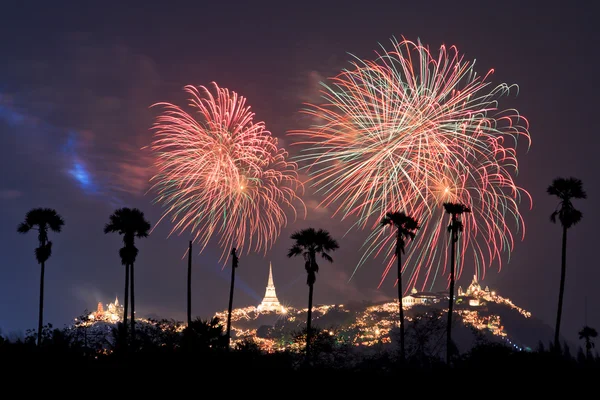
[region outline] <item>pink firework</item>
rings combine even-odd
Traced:
[[[460,202],[469,206],[472,212],[464,216],[465,232],[461,235],[457,277],[461,274],[466,261],[471,259],[475,274],[481,277],[492,263],[502,264],[502,256],[513,249],[515,232],[524,231],[524,223],[518,207],[523,194],[531,201],[529,194],[515,184],[513,176],[517,169],[516,143],[523,136],[530,145],[528,122],[514,110],[499,110],[498,99],[517,87],[504,84],[493,86],[488,82],[493,70],[481,77],[476,73],[473,64],[460,55],[456,48],[441,46],[436,55],[419,42],[393,40],[391,49],[380,52],[375,60],[354,60],[351,67],[323,84],[321,104],[309,104],[305,112],[319,122],[308,129],[290,132],[304,148],[297,160],[304,164],[313,185],[322,196],[322,205],[331,208],[334,216],[356,218],[356,228],[373,228],[365,244],[365,252],[357,268],[373,256],[384,253],[388,263],[382,275],[382,283],[393,263],[394,239],[393,231],[380,229],[378,223],[387,212],[403,211],[417,219],[422,227],[407,250],[404,272],[409,274],[408,288],[431,289],[437,278],[444,274],[448,259],[448,216],[444,214],[442,202]]]
[[[292,211],[295,217],[298,192],[302,187],[297,177],[296,164],[287,160],[287,152],[278,146],[278,141],[266,128],[264,122],[253,122],[254,114],[246,104],[246,98],[213,83],[212,88],[187,86],[185,90],[190,96],[190,113],[171,103],[154,104],[163,108],[153,127],[155,137],[151,147],[155,155],[155,165],[158,171],[152,179],[157,196],[155,201],[163,205],[165,210],[162,218],[169,216],[174,225],[171,233],[190,231],[203,250],[214,235],[218,233],[220,245],[223,249],[222,260],[234,246],[241,253],[243,248],[266,252],[273,244],[288,220],[285,208]]]

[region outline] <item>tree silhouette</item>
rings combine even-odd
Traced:
[[[235,271],[239,264],[239,259],[236,252],[236,248],[233,248],[231,252],[232,260],[232,268],[231,281],[229,301],[228,308],[228,312],[227,325],[226,332],[227,344],[229,347],[231,336],[231,318],[233,301],[234,291],[235,275]]]
[[[24,234],[33,229],[38,231],[38,239],[39,245],[35,250],[35,255],[37,260],[41,267],[39,306],[39,312],[37,338],[37,345],[40,346],[42,341],[43,319],[44,287],[45,263],[51,255],[52,251],[52,243],[48,237],[48,229],[53,231],[59,233],[64,225],[64,220],[54,209],[46,208],[37,208],[29,211],[25,217],[25,221],[20,224],[17,229],[18,232]]]
[[[192,242],[190,239],[189,243],[188,254],[188,260],[187,283],[187,325],[190,326],[192,322],[192,314],[191,307],[192,309],[191,300],[192,295],[191,284],[192,262]]]
[[[579,340],[584,339],[586,348],[586,359],[591,360],[592,355],[591,351],[595,346],[594,341],[593,343],[592,338],[596,338],[598,335],[597,331],[593,328],[585,325],[579,333]]]
[[[149,222],[144,217],[144,213],[136,208],[121,208],[116,210],[109,218],[109,222],[105,226],[104,233],[117,233],[123,236],[124,247],[120,249],[119,253],[122,263],[126,269],[124,314],[123,321],[125,336],[127,331],[127,314],[128,288],[131,292],[131,325],[132,341],[135,341],[135,324],[134,269],[134,264],[139,250],[135,246],[135,238],[144,238],[148,236],[151,227]]]
[[[402,283],[402,270],[401,255],[404,254],[405,250],[406,241],[415,237],[415,231],[419,228],[418,223],[415,219],[407,215],[403,212],[388,212],[381,222],[381,225],[384,229],[386,226],[393,225],[396,229],[396,241],[395,254],[397,261],[397,265],[398,281],[397,285],[398,289],[398,296],[400,328],[400,357],[403,362],[405,358],[405,333],[404,314],[402,304],[402,296],[403,292]]]
[[[337,241],[330,236],[329,232],[319,229],[318,231],[313,228],[307,228],[293,233],[290,238],[295,241],[293,245],[289,250],[287,255],[289,258],[300,255],[304,257],[307,276],[307,284],[309,287],[309,293],[307,323],[306,360],[310,362],[310,347],[312,335],[311,325],[312,313],[312,308],[314,285],[319,267],[316,260],[317,253],[328,262],[333,262],[332,258],[327,252],[334,251],[339,248]]]
[[[443,206],[446,212],[452,217],[447,231],[451,233],[451,253],[450,262],[451,260],[450,275],[449,302],[447,330],[446,362],[449,364],[451,360],[452,350],[454,347],[452,340],[452,315],[454,299],[455,271],[455,261],[456,244],[458,241],[459,233],[463,232],[464,226],[459,217],[463,214],[471,211],[466,205],[459,203],[444,203]]]
[[[556,351],[560,348],[559,340],[563,301],[566,267],[567,230],[581,221],[583,215],[581,211],[575,209],[571,201],[573,199],[583,199],[588,198],[584,190],[582,181],[576,178],[571,177],[569,178],[555,178],[552,183],[547,189],[547,194],[557,196],[560,200],[555,210],[550,217],[551,222],[556,223],[558,218],[563,228],[561,268],[561,276],[559,290],[559,296],[555,331],[554,342]]]
[[[223,327],[217,317],[214,317],[209,320],[203,320],[199,318],[193,320],[191,325],[187,326],[182,333],[183,346],[187,351],[194,352],[198,351],[203,352],[211,350],[219,350],[224,349],[227,343],[226,338],[223,331]]]

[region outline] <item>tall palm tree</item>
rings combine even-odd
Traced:
[[[596,346],[592,340],[592,338],[596,338],[598,335],[597,331],[593,328],[585,325],[579,333],[579,340],[583,339],[585,340],[586,350],[586,357],[591,360],[591,354],[592,348]]]
[[[48,229],[58,233],[60,232],[64,224],[64,220],[54,209],[44,208],[37,208],[29,211],[25,217],[25,221],[20,224],[16,230],[20,233],[26,233],[33,229],[38,231],[38,236],[39,246],[35,250],[35,255],[37,260],[41,267],[39,307],[39,312],[37,338],[37,344],[39,347],[41,343],[43,324],[44,283],[45,267],[45,263],[51,255],[52,243],[48,238]]]
[[[451,360],[453,346],[451,329],[452,327],[452,317],[454,298],[455,272],[455,261],[456,244],[458,241],[459,233],[463,232],[464,226],[459,217],[464,213],[472,212],[466,205],[459,203],[444,203],[443,206],[446,212],[451,215],[451,220],[447,231],[451,233],[451,256],[449,299],[449,303],[447,329],[447,338],[446,361],[449,364]]]
[[[239,264],[239,259],[236,252],[236,248],[233,248],[231,252],[232,258],[232,268],[231,281],[229,301],[228,309],[228,313],[226,334],[228,349],[230,344],[231,332],[231,318],[233,301],[234,289],[235,275],[235,271]]]
[[[119,252],[122,262],[126,269],[125,297],[124,314],[123,322],[126,333],[127,315],[128,289],[128,283],[130,284],[129,289],[131,293],[131,323],[132,341],[135,341],[135,324],[134,269],[134,264],[139,250],[135,246],[135,238],[144,238],[148,236],[151,227],[149,222],[145,218],[143,212],[136,208],[121,208],[116,210],[109,218],[109,222],[105,226],[104,233],[111,233],[115,232],[123,235],[124,246]]]
[[[385,227],[392,224],[396,229],[396,243],[395,254],[397,261],[398,284],[397,282],[398,291],[399,315],[400,321],[400,356],[401,360],[405,360],[405,338],[404,315],[402,304],[402,296],[403,292],[402,283],[402,271],[401,256],[405,251],[406,240],[414,239],[416,230],[419,229],[418,222],[412,217],[407,215],[403,212],[388,212],[381,222],[381,227]]]
[[[125,278],[124,308],[123,323],[122,327],[123,331],[122,335],[124,343],[126,343],[127,331],[128,308],[129,304],[130,271],[129,267],[131,263],[135,261],[138,253],[138,249],[134,246],[133,247],[127,246],[123,246],[119,251],[119,255],[121,259],[122,264],[125,268],[126,275]]]
[[[551,222],[556,223],[557,217],[563,227],[562,248],[561,275],[557,315],[554,340],[554,348],[558,350],[560,345],[559,340],[565,280],[566,264],[567,230],[581,221],[583,216],[581,211],[575,209],[571,201],[573,199],[584,199],[588,197],[584,190],[582,181],[576,178],[571,177],[569,178],[555,178],[552,183],[547,189],[547,194],[557,196],[560,200],[555,211],[551,214],[550,218]]]
[[[191,287],[192,260],[192,240],[189,241],[188,258],[187,284],[187,326],[190,327],[192,322],[191,301],[192,292]]]
[[[309,287],[309,292],[307,324],[306,360],[310,362],[310,353],[312,334],[311,324],[312,316],[312,308],[314,285],[319,267],[316,260],[317,254],[320,254],[322,258],[330,262],[334,262],[332,258],[327,252],[332,252],[339,248],[337,241],[331,237],[330,233],[324,230],[320,229],[318,231],[313,228],[307,228],[293,233],[290,238],[295,241],[293,245],[289,250],[287,255],[289,258],[300,255],[303,255],[305,262],[305,267],[307,274],[307,284]]]

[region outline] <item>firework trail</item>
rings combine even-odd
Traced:
[[[155,155],[155,165],[158,172],[152,179],[153,185],[151,189],[157,192],[156,202],[163,204],[164,212],[161,220],[169,215],[174,226],[170,234],[190,230],[194,240],[200,243],[202,252],[214,234],[218,234],[223,252],[220,259],[226,259],[232,247],[236,247],[240,253],[246,248],[248,253],[252,247],[256,251],[267,251],[274,243],[288,219],[284,208],[290,208],[296,217],[295,201],[299,200],[298,191],[302,187],[297,177],[297,167],[295,163],[287,161],[287,152],[278,146],[277,139],[267,131],[264,122],[253,122],[254,114],[246,104],[247,99],[212,82],[212,91],[206,87],[185,86],[185,90],[190,97],[189,107],[193,114],[171,103],[156,103],[164,109],[153,124],[154,138],[151,148]]]
[[[321,206],[333,207],[333,216],[357,218],[354,227],[362,229],[368,226],[374,229],[364,245],[365,251],[356,269],[372,257],[383,254],[388,261],[380,282],[383,282],[393,263],[395,236],[392,229],[383,230],[377,225],[387,211],[404,211],[418,220],[421,226],[414,241],[409,246],[404,260],[404,272],[409,274],[407,289],[415,287],[430,291],[437,278],[444,274],[448,259],[448,218],[444,213],[442,202],[463,202],[473,211],[463,216],[465,231],[461,237],[457,276],[462,273],[466,258],[472,260],[476,276],[483,277],[486,269],[495,261],[501,269],[503,252],[510,254],[518,231],[525,235],[524,223],[518,207],[524,194],[531,202],[530,194],[515,185],[512,174],[517,172],[516,145],[522,135],[530,146],[527,120],[515,110],[498,110],[498,99],[517,86],[492,86],[488,81],[493,69],[484,76],[476,75],[474,64],[464,59],[455,47],[440,46],[437,56],[419,42],[393,40],[391,49],[378,52],[375,60],[353,59],[352,66],[322,85],[322,105],[308,104],[304,112],[318,122],[308,129],[289,132],[303,148],[297,159],[309,173],[311,184],[322,197]]]

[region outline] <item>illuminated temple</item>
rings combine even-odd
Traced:
[[[260,304],[257,308],[257,312],[269,312],[286,313],[286,309],[280,303],[277,297],[274,284],[272,272],[272,266],[270,262],[269,270],[269,274],[268,281],[264,298]]]
[[[459,286],[458,291],[458,296],[468,299],[470,306],[478,306],[481,304],[481,300],[489,300],[489,298],[497,294],[494,292],[490,292],[489,286],[488,288],[487,285],[483,291],[477,279],[475,274],[471,283],[468,287],[466,291],[462,291],[462,287]]]
[[[94,321],[102,321],[111,323],[115,323],[121,321],[123,313],[123,306],[119,302],[117,297],[114,303],[107,304],[106,311],[103,306],[103,305],[100,301],[97,306],[97,310],[88,316],[89,320]]]

